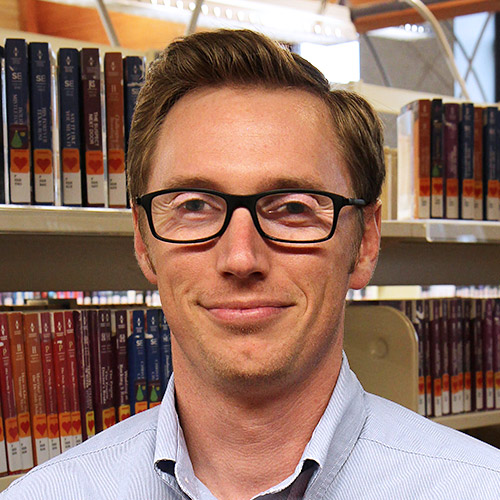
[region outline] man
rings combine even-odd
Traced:
[[[222,31],[192,35],[171,45],[151,69],[137,105],[128,156],[130,193],[133,204],[136,256],[145,275],[158,289],[171,330],[174,374],[161,406],[130,418],[26,475],[3,498],[56,499],[196,499],[245,500],[253,498],[278,499],[498,499],[500,490],[500,453],[495,449],[433,423],[397,405],[363,392],[342,351],[345,296],[349,288],[362,288],[369,282],[376,263],[380,240],[380,205],[378,199],[384,175],[381,126],[370,106],[354,94],[329,90],[328,82],[313,66],[255,33]]]

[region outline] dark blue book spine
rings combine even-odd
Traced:
[[[3,133],[5,124],[4,119],[4,95],[3,97],[5,81],[5,69],[4,50],[3,46],[0,46],[0,204],[6,204],[6,184],[5,180],[6,174],[5,150],[4,137]]]
[[[445,183],[443,143],[443,104],[441,99],[433,99],[431,102],[431,218],[444,218],[444,183]]]
[[[127,310],[117,310],[112,312],[111,320],[112,324],[112,335],[114,335],[114,365],[115,375],[114,379],[115,387],[114,395],[115,399],[115,405],[118,421],[122,421],[130,416],[130,410],[128,384],[128,378],[127,339]]]
[[[164,314],[160,309],[159,314],[160,346],[160,399],[163,397],[170,377],[173,371],[171,349],[171,334],[170,329]]]
[[[144,82],[145,72],[145,66],[144,59],[138,56],[128,56],[124,58],[124,75],[125,97],[125,142],[126,150],[128,146],[129,135],[134,111],[139,92]]]
[[[29,98],[29,84],[27,46],[25,39],[5,39],[6,90],[7,118],[9,162],[9,182],[10,202],[17,204],[30,204],[32,199],[30,139]]]
[[[472,103],[462,103],[460,110],[459,137],[459,153],[458,157],[459,163],[459,185],[460,215],[460,219],[474,219],[474,165],[473,161],[474,145],[474,107]]]
[[[148,405],[147,399],[146,376],[145,330],[145,317],[144,310],[131,310],[130,332],[127,342],[129,377],[129,399],[131,410],[131,414],[135,414],[147,409]]]
[[[81,152],[80,102],[80,90],[79,86],[80,76],[80,68],[79,53],[77,49],[69,48],[61,48],[58,53],[58,74],[59,108],[60,156],[60,163],[62,186],[62,205],[77,206],[82,206]]]
[[[148,403],[149,407],[153,407],[161,403],[160,394],[160,360],[159,337],[159,322],[157,309],[148,309],[146,313],[146,322],[147,326],[145,334],[146,360],[146,375],[147,383]]]
[[[34,203],[39,204],[53,205],[55,199],[52,136],[52,96],[51,63],[48,44],[41,42],[31,42],[28,48],[30,76],[31,130],[32,148],[32,160],[34,176]]]
[[[483,211],[485,220],[497,220],[498,216],[498,182],[496,173],[497,157],[498,151],[496,126],[497,128],[497,109],[493,107],[489,107],[484,110],[483,148]]]

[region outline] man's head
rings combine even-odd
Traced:
[[[346,289],[365,287],[371,276],[378,255],[380,212],[377,200],[383,175],[380,126],[372,110],[362,99],[344,92],[330,92],[326,80],[311,65],[253,32],[225,32],[198,34],[173,44],[151,70],[136,109],[129,152],[130,188],[132,197],[166,189],[208,189],[224,194],[247,196],[283,188],[323,191],[347,198],[365,198],[368,207],[346,206],[340,211],[334,237],[314,244],[275,242],[259,233],[247,206],[237,206],[224,233],[213,239],[192,244],[179,244],[157,240],[140,220],[144,208],[134,205],[135,245],[139,262],[147,278],[157,285],[171,331],[176,386],[188,378],[241,391],[242,387],[268,391],[334,373],[341,363],[343,312]],[[196,196],[178,199],[169,195],[159,207],[160,233],[189,234],[188,226],[204,229],[223,209],[210,198]],[[263,214],[274,225],[284,208],[291,216],[278,223],[288,232],[304,232],[303,217],[294,217],[298,201]],[[331,214],[327,208],[320,216],[328,220]],[[360,212],[365,231],[360,234]],[[299,210],[317,209],[302,204]]]

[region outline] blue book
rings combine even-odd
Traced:
[[[160,351],[160,398],[162,398],[165,392],[170,377],[173,371],[171,349],[171,334],[169,326],[162,310],[159,311]]]
[[[62,204],[69,206],[82,206],[81,143],[80,110],[81,105],[79,84],[80,78],[80,59],[78,50],[71,48],[61,48],[58,53],[58,79],[59,103],[60,162],[62,191]]]
[[[145,315],[144,310],[140,309],[130,311],[129,331],[127,341],[129,380],[129,399],[131,414],[136,414],[148,408],[146,380],[146,363],[145,340]]]
[[[28,68],[27,45],[25,39],[5,39],[6,92],[7,117],[9,165],[9,182],[10,202],[16,204],[30,204],[32,199],[31,160],[29,105],[29,79]]]
[[[141,88],[144,82],[145,74],[145,63],[143,58],[138,56],[128,56],[123,59],[124,68],[123,72],[124,78],[125,121],[125,150],[128,150],[128,142],[132,119],[138,95]]]
[[[148,405],[150,408],[160,404],[161,400],[160,395],[160,360],[159,337],[159,322],[157,309],[148,309],[146,312],[146,325],[145,339],[146,361],[146,377],[147,383]]]
[[[460,108],[459,133],[459,149],[458,153],[459,171],[459,186],[460,212],[459,217],[462,219],[474,219],[474,212],[475,188],[473,155],[474,151],[474,107],[472,103],[463,103]]]
[[[39,204],[53,205],[55,200],[52,136],[52,96],[51,63],[48,43],[40,42],[31,42],[28,49],[30,81],[31,135],[32,143],[32,160],[34,176],[34,203]]]
[[[498,192],[497,161],[498,148],[497,139],[497,108],[493,107],[487,107],[484,111],[483,146],[483,212],[485,220],[498,220],[499,216],[498,197]]]

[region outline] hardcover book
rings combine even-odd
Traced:
[[[475,186],[474,163],[474,107],[472,103],[464,103],[460,105],[459,132],[459,152],[458,156],[459,164],[459,189],[460,211],[459,215],[461,219],[475,219]]]
[[[414,102],[413,105],[414,124],[413,128],[414,138],[414,166],[416,203],[415,210],[415,217],[422,219],[430,218],[430,183],[431,161],[431,102],[427,99],[422,99]]]
[[[431,361],[432,391],[432,411],[431,415],[435,417],[439,417],[443,415],[442,402],[442,376],[443,372],[442,365],[440,323],[441,310],[439,300],[432,300],[430,307],[430,329]]]
[[[463,365],[463,333],[460,320],[458,315],[459,305],[458,306],[459,299],[452,299],[448,301],[449,309],[448,323],[449,339],[449,349],[451,384],[451,413],[455,414],[464,412]]]
[[[473,411],[478,411],[484,408],[485,391],[484,390],[483,361],[483,337],[482,333],[483,313],[482,300],[475,298],[471,312],[472,344],[472,371],[473,375],[472,382],[472,407]]]
[[[431,218],[443,218],[445,213],[444,204],[444,177],[445,173],[444,168],[443,135],[443,104],[441,99],[433,99],[431,102]]]
[[[484,108],[483,150],[483,214],[485,220],[499,220],[498,193],[498,186],[499,182],[496,173],[498,148],[496,131],[497,123],[497,108],[493,107]]]
[[[132,415],[148,409],[146,377],[146,364],[145,341],[145,316],[143,308],[129,311],[129,329],[127,343],[128,358],[129,378],[129,398]]]
[[[495,400],[495,408],[500,410],[500,299],[495,299],[493,318],[494,323],[493,328],[493,362],[494,378]]]
[[[146,369],[147,391],[148,407],[153,407],[159,405],[161,401],[160,396],[160,360],[159,337],[159,330],[158,309],[148,309],[146,312],[145,349],[146,353]]]
[[[121,310],[112,311],[111,316],[111,323],[112,341],[114,349],[114,389],[115,405],[118,421],[121,421],[129,417],[131,413],[129,401],[128,386],[128,370],[127,347],[128,318],[126,309]]]
[[[145,71],[145,63],[143,58],[138,56],[127,56],[123,59],[125,111],[125,138],[126,150],[128,147],[128,141],[132,120],[134,110],[138,95],[141,88],[144,83]]]
[[[459,188],[458,155],[459,117],[459,105],[455,103],[446,103],[444,106],[444,112],[443,116],[444,126],[443,134],[444,148],[443,152],[444,162],[445,208],[445,217],[448,219],[458,219],[459,215]]]
[[[9,167],[9,180],[10,202],[14,204],[30,204],[32,199],[31,160],[29,104],[29,89],[27,47],[25,39],[6,39],[5,46],[7,123],[8,135]]]
[[[34,203],[53,205],[55,201],[55,185],[53,160],[52,127],[52,95],[51,62],[48,44],[43,42],[31,42],[29,46],[30,102],[32,153],[32,161],[34,176]]]
[[[494,344],[493,339],[493,317],[494,299],[486,299],[483,305],[484,309],[484,314],[482,323],[483,345],[482,351],[483,355],[484,391],[484,408],[489,410],[494,408],[495,404],[494,399],[494,376],[493,363],[494,359],[493,348]]]
[[[442,380],[442,407],[443,415],[451,414],[451,390],[450,385],[451,367],[449,351],[450,338],[448,326],[448,302],[443,300],[439,300],[439,309],[440,319],[439,323],[441,344],[441,358]]]
[[[61,48],[58,53],[59,122],[60,146],[60,167],[62,174],[62,199],[63,205],[72,206],[81,206],[82,202],[81,143],[80,112],[81,105],[80,96],[80,73],[79,54],[77,49],[69,48]]]
[[[475,188],[474,195],[474,220],[483,220],[483,138],[483,108],[474,106],[474,142],[473,151],[474,173],[474,184]]]
[[[173,371],[171,349],[171,332],[165,316],[161,309],[159,313],[160,348],[160,399],[162,399],[169,381],[171,375]]]
[[[463,359],[464,381],[464,411],[468,412],[472,411],[472,363],[471,340],[472,331],[471,330],[471,323],[470,321],[472,304],[470,299],[464,299],[463,301],[459,301],[458,315],[461,320],[463,336]]]
[[[5,435],[3,422],[3,418],[1,402],[1,397],[0,400],[0,478],[8,474],[8,468],[6,448]]]
[[[8,170],[6,166],[8,162],[5,157],[4,130],[6,125],[4,115],[5,105],[4,101],[5,79],[5,70],[4,47],[0,45],[0,204],[5,204],[7,200],[7,194],[6,194]],[[0,475],[2,475],[2,463],[1,452],[2,448],[0,444]]]

